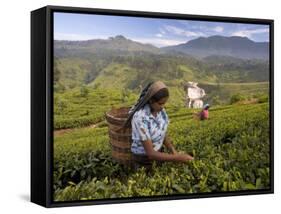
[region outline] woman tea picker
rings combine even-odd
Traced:
[[[186,162],[194,158],[187,154],[178,154],[167,135],[167,128],[169,121],[164,106],[167,101],[169,97],[169,93],[168,89],[164,83],[160,81],[152,83],[148,84],[142,91],[138,101],[131,109],[129,112],[129,116],[125,124],[126,127],[131,121],[132,129],[132,141],[131,150],[135,159],[135,160],[142,159],[162,161]],[[162,148],[163,143],[171,153],[164,153]]]

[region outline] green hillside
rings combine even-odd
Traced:
[[[260,82],[238,83],[221,83],[201,82],[200,87],[204,88],[206,93],[205,101],[215,104],[224,104],[229,103],[230,100],[232,96],[239,95],[243,96],[245,100],[249,100],[259,98],[263,96],[267,96],[268,98],[269,90],[269,82]]]
[[[133,90],[142,86],[153,80],[162,80],[173,84],[185,81],[208,82],[214,83],[218,82],[225,83],[269,82],[269,61],[264,59],[246,59],[220,55],[211,55],[201,59],[196,58],[193,56],[175,52],[165,52],[155,47],[130,40],[122,36],[117,36],[106,40],[72,41],[55,41],[55,89],[72,88],[86,84],[93,86],[100,84],[105,87],[121,85]],[[112,86],[106,83],[114,81]]]
[[[137,99],[136,95],[130,91],[123,90],[107,89],[94,89],[83,86],[82,87],[73,89],[63,93],[55,93],[54,98],[54,129],[73,128],[87,126],[104,120],[104,116],[106,111],[114,107],[116,108],[122,106],[131,106]]]
[[[129,84],[133,81],[134,81],[137,75],[138,74],[136,70],[126,65],[122,64],[120,64],[112,63],[101,71],[97,78],[89,84],[89,86],[93,86],[95,88],[114,88],[120,90],[128,88]]]
[[[82,86],[67,90],[67,91],[54,94],[54,128],[57,129],[82,127],[104,121],[105,112],[113,108],[124,106],[132,106],[137,100],[141,89],[132,90],[123,88],[124,84],[113,79],[110,81],[106,81],[101,79],[99,83],[100,85],[97,89],[90,86]],[[268,83],[258,84],[253,83],[245,84],[227,84],[218,86],[215,84],[205,83],[201,85],[205,89],[207,94],[204,101],[216,106],[217,105],[227,104],[231,103],[231,98],[236,95],[242,95],[237,101],[247,101],[256,103],[261,102],[268,102],[268,94],[263,93],[268,90]],[[185,107],[185,93],[182,86],[170,85],[169,90],[170,95],[166,106],[168,113]],[[126,67],[121,69],[123,73],[127,69]]]
[[[184,94],[183,84],[189,81],[198,82],[199,87],[201,87],[206,91],[207,95],[203,100],[212,104],[227,104],[233,95],[240,94],[247,98],[264,95],[268,95],[269,86],[267,65],[260,61],[244,61],[240,59],[233,59],[228,57],[220,58],[216,57],[210,58],[206,61],[200,61],[196,59],[184,56],[172,55],[164,55],[166,54],[157,55],[149,53],[135,53],[130,56],[118,56],[102,55],[91,55],[81,58],[77,57],[55,58],[54,80],[54,89],[55,93],[64,93],[71,89],[86,87],[94,89],[125,90],[131,90],[136,96],[145,85],[152,81],[161,80],[165,82],[171,90],[177,90],[180,94],[179,101],[175,100],[173,96],[170,97],[177,103],[183,102]],[[230,63],[232,59],[234,64]],[[216,60],[219,62],[217,65]]]

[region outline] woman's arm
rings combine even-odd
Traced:
[[[172,143],[172,141],[166,134],[164,141],[164,143],[163,143],[168,149],[172,154],[177,154],[177,152]]]
[[[147,140],[147,141],[142,142],[147,155],[150,160],[165,161],[183,162],[185,163],[186,162],[193,159],[192,157],[186,154],[169,154],[156,151],[153,149],[153,145],[151,140]]]

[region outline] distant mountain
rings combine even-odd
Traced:
[[[156,54],[161,52],[161,49],[149,44],[144,44],[128,39],[121,35],[116,36],[107,39],[97,39],[82,41],[78,41],[56,40],[54,42],[54,48],[55,56],[66,56],[83,54],[88,53],[101,54],[108,53],[106,54],[115,53],[124,54],[136,52],[147,52]]]
[[[225,37],[217,36],[206,38],[200,38],[190,41],[185,44],[163,48],[158,48],[151,45],[139,43],[120,35],[106,39],[99,39],[84,41],[54,41],[55,62],[54,67],[54,75],[55,85],[61,88],[73,88],[84,84],[96,87],[114,87],[134,89],[144,85],[148,82],[161,79],[172,85],[177,85],[183,81],[214,82],[238,83],[245,82],[266,82],[269,78],[269,61],[265,59],[268,53],[263,46],[268,46],[268,43],[256,43],[244,37]]]
[[[200,37],[196,39],[190,41],[186,43],[162,48],[166,52],[179,52],[191,55],[202,58],[213,55],[228,56],[245,59],[262,59],[269,60],[269,42],[255,42],[245,37],[231,36],[233,37],[215,36],[210,37]]]

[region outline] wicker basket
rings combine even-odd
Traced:
[[[122,127],[128,116],[128,112],[130,108],[126,107],[122,107],[124,108],[113,109],[105,114],[106,119],[109,126],[109,132],[110,142],[112,150],[112,158],[116,160],[118,162],[124,165],[128,166],[132,166],[133,163],[131,151],[132,135],[132,130],[130,126],[127,128],[122,128]]]

